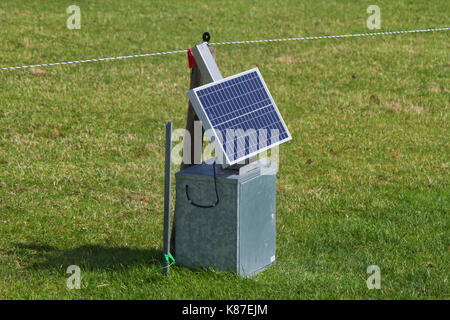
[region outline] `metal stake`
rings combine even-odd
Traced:
[[[171,190],[171,166],[172,136],[172,122],[167,122],[166,125],[165,151],[165,178],[164,201],[164,227],[163,244],[164,258],[170,253],[170,216],[171,212],[170,208]],[[170,264],[166,258],[164,260],[164,274],[169,277],[169,268]]]

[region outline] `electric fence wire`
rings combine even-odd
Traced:
[[[208,44],[215,46],[224,45],[244,44],[265,43],[289,41],[309,40],[330,39],[342,38],[375,36],[386,35],[392,35],[414,33],[432,32],[441,31],[446,31],[450,30],[450,27],[443,27],[441,28],[418,29],[414,30],[392,31],[365,33],[337,35],[314,36],[304,37],[271,39],[259,40],[249,40],[225,42],[213,42]],[[186,53],[187,50],[176,50],[170,51],[152,53],[121,56],[102,58],[97,58],[80,60],[60,62],[48,63],[29,65],[6,67],[0,67],[0,70],[13,70],[31,68],[54,66],[61,65],[78,64],[91,62],[95,62],[119,60],[134,58],[165,55],[181,53]]]

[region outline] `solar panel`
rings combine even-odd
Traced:
[[[291,136],[258,69],[258,67],[221,80],[195,88],[188,92],[189,98],[210,139],[214,136],[216,140],[215,146],[216,154],[221,153],[225,155],[226,162],[231,165],[257,154],[291,139]]]

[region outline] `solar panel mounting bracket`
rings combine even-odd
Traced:
[[[208,47],[208,42],[204,42],[201,44],[197,45],[192,48],[193,55],[205,84],[214,82],[223,79],[220,71]],[[225,156],[223,154],[223,159],[221,159],[222,165],[223,168],[227,167]]]
[[[201,74],[205,83],[209,83],[217,81],[223,79],[219,69],[208,47],[208,42],[203,43],[198,45],[192,48],[192,52],[196,61]]]

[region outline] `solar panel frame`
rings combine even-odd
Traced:
[[[292,139],[292,137],[283,119],[265,82],[262,77],[258,67],[254,68],[208,84],[195,88],[187,92],[188,96],[195,111],[203,126],[206,131],[209,138],[212,141],[213,136],[216,142],[212,144],[216,150],[216,153],[218,153],[216,148],[220,148],[219,153],[223,154],[226,164],[231,165],[238,163],[248,158],[254,157],[258,154],[268,150]],[[224,82],[250,74],[256,72],[259,79],[270,101],[270,104],[275,111],[287,135],[287,137],[250,153],[233,160],[230,159],[223,145],[220,141],[218,133],[217,135],[217,130],[211,122],[203,106],[197,93],[198,92],[210,87],[216,86]]]

